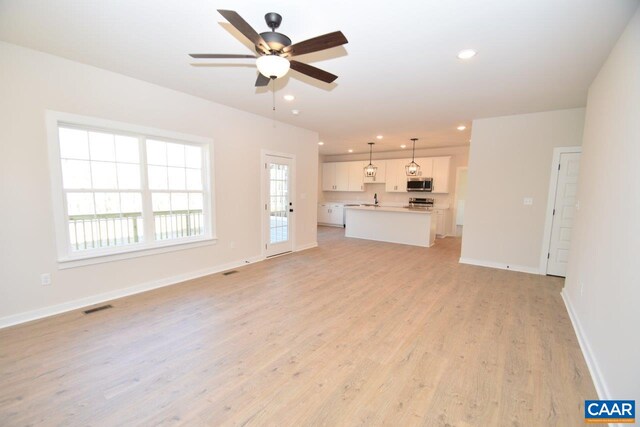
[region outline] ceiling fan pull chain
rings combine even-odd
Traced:
[[[272,81],[272,107],[273,105],[272,112],[272,125],[274,129],[276,126],[276,117],[275,98],[275,79],[271,79]]]

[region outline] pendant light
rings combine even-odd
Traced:
[[[372,164],[372,148],[374,144],[374,142],[369,142],[370,150],[370,163],[364,169],[364,173],[365,177],[376,177],[377,167]]]
[[[405,167],[406,175],[409,176],[417,176],[420,170],[420,166],[415,162],[415,144],[418,139],[416,138],[410,138],[413,142],[413,150],[412,159],[411,163],[407,164]]]

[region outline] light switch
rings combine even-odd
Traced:
[[[525,205],[533,205],[533,198],[524,198],[523,203]]]
[[[49,273],[45,273],[40,275],[41,283],[41,285],[46,286],[50,286],[51,284],[51,276]]]

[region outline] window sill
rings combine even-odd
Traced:
[[[213,245],[217,243],[217,237],[204,237],[199,239],[191,239],[187,241],[178,242],[174,241],[166,243],[156,244],[152,246],[129,248],[122,250],[117,250],[117,252],[84,254],[78,254],[71,256],[58,258],[58,269],[60,270],[96,264],[129,259],[171,252],[205,246]]]

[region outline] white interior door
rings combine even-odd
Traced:
[[[293,211],[293,204],[291,200],[291,173],[292,159],[270,155],[265,155],[265,167],[266,171],[265,178],[266,193],[265,214],[266,240],[265,248],[267,257],[293,251],[291,231],[291,219]]]
[[[557,173],[557,182],[548,259],[547,268],[547,274],[565,277],[574,218],[580,158],[580,153],[562,153],[560,156],[560,167]]]

